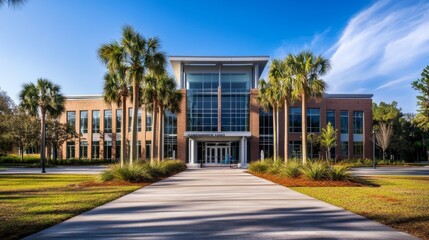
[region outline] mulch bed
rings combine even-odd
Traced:
[[[356,181],[339,181],[323,180],[317,181],[313,180],[309,180],[303,177],[295,178],[291,178],[283,177],[266,173],[254,173],[248,172],[258,177],[263,178],[270,181],[286,187],[351,187],[374,186],[378,186],[368,182],[364,181],[361,179],[356,179]]]

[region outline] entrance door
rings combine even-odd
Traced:
[[[206,150],[205,163],[208,164],[220,164],[225,162],[226,156],[230,154],[230,148],[229,146],[221,145],[214,145],[210,146],[206,146]]]

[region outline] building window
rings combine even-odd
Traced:
[[[152,131],[152,114],[150,112],[146,112],[146,131]]]
[[[341,111],[340,114],[340,130],[341,134],[347,134],[349,133],[348,128],[348,111]]]
[[[292,158],[301,158],[301,141],[289,141],[289,148],[290,154],[288,155]]]
[[[140,159],[141,159],[142,154],[141,153],[142,149],[141,148],[141,142],[139,139],[137,142],[137,158]]]
[[[141,130],[141,121],[142,111],[140,107],[138,111],[137,122],[137,129],[139,133]],[[133,108],[129,108],[129,115],[128,120],[129,118],[128,127],[128,131],[131,132],[132,124],[132,118],[133,112]]]
[[[74,130],[76,127],[76,112],[74,111],[68,111],[67,114],[67,124],[73,128]]]
[[[112,142],[110,141],[105,141],[104,143],[103,154],[103,158],[106,159],[112,159]]]
[[[79,151],[79,158],[82,159],[87,159],[88,157],[88,142],[86,141],[82,141],[80,142]]]
[[[249,131],[249,101],[250,87],[249,89],[250,82],[250,78],[249,74],[243,73],[222,73],[221,76],[221,131]]]
[[[175,158],[177,155],[177,115],[169,111],[165,111],[164,120],[164,157],[167,158],[172,158],[173,156],[173,150],[175,153]]]
[[[316,108],[311,108],[307,109],[307,132],[320,132],[320,109]]]
[[[99,141],[92,141],[91,151],[92,157],[91,155],[91,159],[99,159],[99,152],[100,150]]]
[[[356,134],[363,134],[363,112],[361,111],[354,111],[353,114],[353,133]]]
[[[353,142],[353,154],[356,155],[363,155],[363,142]]]
[[[334,129],[335,127],[335,110],[327,110],[326,115],[326,124],[331,123],[331,124],[333,127]]]
[[[80,111],[80,133],[83,134],[88,133],[88,111]]]
[[[301,132],[302,130],[302,123],[301,108],[290,108],[289,111],[289,128],[290,132]]]
[[[146,159],[151,159],[151,141],[146,141],[146,145],[145,143],[146,147],[145,149],[146,155]]]
[[[218,131],[218,97],[219,73],[210,73],[200,74],[188,73],[186,76],[187,107],[186,111],[187,119],[186,123],[187,125],[187,131]]]
[[[112,110],[104,110],[104,133],[112,133]]]
[[[268,111],[266,112],[261,108],[260,107],[259,114],[259,152],[263,151],[264,152],[264,156],[265,158],[269,158],[273,156],[273,118],[272,111]]]
[[[121,141],[116,141],[115,146],[115,157],[116,159],[120,159],[121,143]]]
[[[66,145],[67,152],[66,150],[67,154],[66,155],[67,159],[75,158],[75,142],[67,142],[67,147]]]
[[[100,111],[96,110],[93,110],[92,113],[92,133],[99,133],[100,131]]]
[[[122,109],[117,109],[116,112],[116,133],[120,133],[121,132],[122,120]]]
[[[348,141],[343,141],[339,144],[341,144],[341,154],[344,156],[348,156]]]

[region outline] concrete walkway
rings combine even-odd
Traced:
[[[248,174],[238,169],[208,168],[210,169],[192,169],[162,181],[136,191],[112,202],[99,207],[29,237],[28,239],[49,239],[53,238],[97,239],[391,239],[416,239],[411,236],[342,209]]]

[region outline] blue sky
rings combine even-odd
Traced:
[[[333,67],[330,73],[323,78],[329,83],[328,93],[373,93],[375,102],[396,100],[405,112],[416,112],[416,92],[411,89],[410,82],[418,78],[423,68],[429,64],[429,1],[380,1],[366,0],[344,1],[196,1],[177,1],[155,0],[151,1],[87,0],[30,0],[19,9],[0,8],[0,87],[16,100],[22,84],[42,77],[47,78],[61,85],[66,95],[101,93],[103,76],[105,69],[97,57],[96,51],[100,45],[119,38],[121,25],[129,24],[146,36],[157,36],[161,39],[163,51],[170,55],[268,55],[272,57],[283,57],[288,53],[308,49],[331,59]]]

